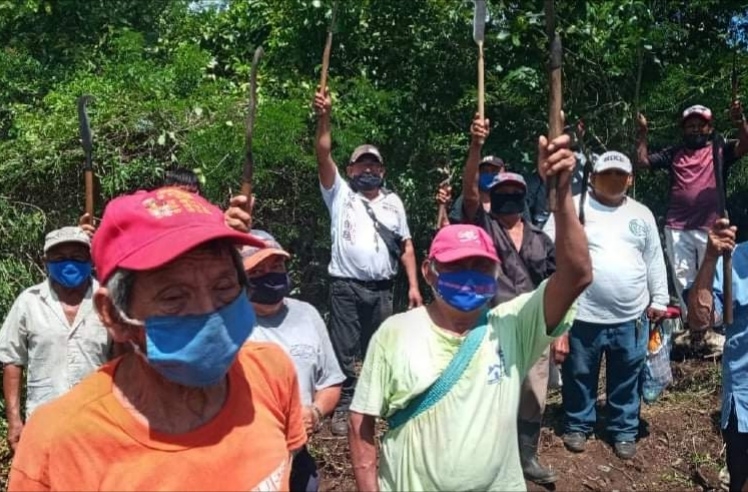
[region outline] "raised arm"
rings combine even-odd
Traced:
[[[637,118],[638,136],[637,134],[636,153],[637,153],[636,166],[640,168],[646,168],[650,167],[647,137],[648,137],[648,123],[643,114],[638,113]]]
[[[489,120],[486,119],[481,122],[478,114],[476,114],[471,127],[471,141],[467,159],[463,174],[463,189],[462,187],[464,223],[473,223],[479,207],[481,206],[478,182],[479,178],[479,166],[481,158],[481,151],[484,143],[489,134]]]
[[[735,158],[739,159],[740,158],[748,153],[748,121],[746,121],[741,102],[737,100],[732,103],[730,114],[733,125],[738,129],[738,142],[735,151]]]
[[[551,175],[558,175],[557,210],[553,214],[555,233],[556,270],[549,280],[545,291],[544,308],[547,333],[551,334],[561,322],[577,298],[592,281],[592,268],[585,231],[577,216],[571,194],[571,176],[577,161],[570,148],[570,139],[568,135],[563,135],[550,142],[542,135],[539,140],[538,151],[538,172],[544,181]]]
[[[692,334],[702,334],[712,326],[715,322],[714,295],[713,289],[716,270],[719,257],[726,251],[731,251],[735,248],[736,228],[730,226],[727,219],[719,219],[710,230],[708,240],[707,249],[701,266],[695,280],[688,293],[688,324]]]
[[[331,107],[331,98],[328,89],[325,89],[324,95],[320,90],[315,93],[314,104],[314,109],[317,116],[317,128],[316,133],[315,148],[318,165],[318,170],[320,182],[323,187],[328,190],[332,188],[334,184],[337,171],[336,165],[332,157],[332,153],[331,120],[330,121]]]

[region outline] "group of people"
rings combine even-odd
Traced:
[[[748,484],[748,247],[735,244],[736,229],[718,216],[711,111],[692,106],[683,115],[684,144],[649,154],[643,117],[636,161],[614,150],[595,157],[589,183],[583,183],[570,136],[537,139],[537,169],[528,179],[507,169],[501,158],[481,155],[491,124],[475,116],[460,197],[434,236],[425,260],[417,262],[404,205],[396,194],[384,188],[385,162],[378,148],[365,144],[354,150],[342,173],[332,158],[331,99],[327,91],[317,91],[313,104],[317,117],[316,149],[321,193],[331,217],[330,316],[327,326],[314,306],[290,297],[289,254],[268,232],[253,229],[247,196],[234,197],[224,212],[201,196],[198,180],[187,172],[171,174],[161,188],[117,197],[108,204],[97,227],[84,215],[80,225],[49,232],[44,243],[45,281],[22,292],[0,328],[0,347],[9,442],[14,452],[9,490],[317,490],[319,475],[306,443],[330,416],[330,433],[347,437],[358,490],[525,490],[525,480],[550,484],[559,476],[538,462],[538,447],[551,363],[561,367],[565,447],[581,453],[595,425],[598,378],[602,354],[606,356],[607,434],[621,460],[634,457],[639,424],[640,374],[646,358],[650,324],[660,322],[669,303],[666,268],[656,222],[650,210],[627,195],[635,165],[670,170],[671,192],[666,247],[693,340],[718,323],[724,305],[720,256],[732,251],[734,322],[725,329],[723,420],[732,491]],[[740,136],[722,149],[726,169],[748,151],[748,128],[737,101],[731,111]],[[408,310],[393,315],[392,287],[401,264],[408,281]],[[528,206],[528,197],[544,195],[544,184],[551,175],[557,183],[557,210]],[[418,274],[432,292],[433,302],[424,306]],[[388,427],[377,446],[377,420],[385,420]],[[21,381],[26,376],[26,408],[21,411]],[[445,188],[438,197],[445,206],[451,197]]]

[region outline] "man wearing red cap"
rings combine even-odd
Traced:
[[[665,228],[666,248],[674,282],[680,303],[683,321],[687,320],[687,304],[683,298],[683,289],[692,283],[703,260],[707,244],[708,231],[719,216],[718,203],[719,190],[717,190],[712,144],[714,135],[713,116],[711,109],[701,105],[694,105],[684,110],[681,116],[682,143],[668,147],[656,153],[649,153],[647,144],[648,126],[646,118],[640,114],[638,119],[639,133],[637,147],[638,167],[668,170],[670,175],[670,195]],[[723,183],[732,165],[748,152],[748,126],[739,101],[734,101],[731,108],[731,119],[739,134],[738,139],[727,141],[723,155]]]
[[[558,175],[557,245],[558,270],[536,290],[489,310],[489,303],[496,295],[500,261],[490,237],[481,228],[471,225],[450,225],[439,230],[420,271],[435,294],[433,304],[390,317],[372,337],[351,408],[349,441],[358,490],[526,490],[517,445],[517,413],[521,383],[529,368],[554,339],[568,329],[575,313],[571,305],[592,279],[587,242],[571,201],[570,172],[575,162],[567,135],[548,143],[544,137],[540,138],[538,164],[541,176]],[[375,418],[387,419],[390,428],[381,440],[381,457],[377,461]]]
[[[329,93],[316,92],[314,108],[318,118],[316,150],[321,191],[331,217],[331,259],[328,270],[331,277],[330,292],[330,335],[336,354],[346,378],[338,406],[332,420],[331,431],[337,435],[345,435],[347,431],[347,413],[356,383],[355,361],[365,355],[371,335],[393,311],[392,296],[393,280],[397,274],[399,261],[403,265],[409,284],[408,296],[409,308],[420,306],[422,302],[418,284],[415,255],[403,203],[396,194],[382,188],[385,171],[382,157],[378,149],[371,145],[362,145],[355,149],[346,168],[348,181],[342,178],[332,157],[331,150],[332,143],[330,115],[332,102]]]
[[[9,490],[287,490],[292,453],[304,446],[306,439],[302,418],[298,383],[293,365],[279,346],[262,343],[245,343],[254,328],[255,314],[246,292],[247,282],[236,245],[265,246],[262,241],[226,226],[223,213],[198,195],[175,188],[164,188],[120,197],[110,202],[92,243],[92,256],[102,285],[93,297],[101,319],[114,341],[132,346],[132,352],[110,362],[59,399],[38,409],[26,425],[10,471]]]

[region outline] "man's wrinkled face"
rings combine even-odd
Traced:
[[[384,166],[374,158],[366,155],[354,163],[347,165],[347,175],[351,178],[367,172],[373,175],[383,177],[385,172]]]
[[[242,289],[237,269],[230,251],[232,246],[226,243],[212,243],[187,252],[161,268],[136,273],[131,293],[129,317],[138,320],[144,320],[149,317],[171,315],[181,316],[190,315],[199,315],[214,312],[234,301]]]
[[[708,121],[697,115],[692,115],[685,120],[682,125],[684,135],[707,135],[711,134],[712,130],[712,125]]]
[[[70,242],[68,243],[61,243],[49,249],[45,255],[45,261],[50,262],[54,262],[66,260],[72,260],[82,262],[87,262],[91,260],[90,249],[83,244],[75,242]]]

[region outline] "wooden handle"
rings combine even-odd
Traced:
[[[563,121],[561,116],[562,106],[562,52],[561,39],[559,34],[555,33],[552,39],[550,49],[550,74],[549,81],[550,85],[549,100],[549,141],[551,141],[559,136],[563,133]],[[550,212],[555,212],[557,209],[557,191],[558,181],[555,175],[549,176],[547,181],[548,207]]]
[[[437,222],[436,226],[437,230],[443,227],[444,225],[449,223],[449,221],[446,206],[443,204],[439,204],[438,207]]]
[[[733,322],[733,311],[732,278],[732,255],[730,251],[723,254],[723,297],[724,301],[723,312],[723,325],[731,325]]]
[[[245,181],[242,184],[240,194],[246,197],[247,201],[244,207],[246,212],[251,213],[252,184]]]
[[[85,171],[85,213],[89,215],[91,221],[93,221],[94,207],[94,186],[93,171],[89,169]]]
[[[327,82],[329,66],[332,44],[332,32],[328,32],[327,38],[323,54],[322,67],[321,72],[320,85],[320,89],[323,95],[327,86]]]
[[[484,57],[483,42],[478,42],[478,110],[480,121],[483,122],[485,118],[485,96],[484,73]]]

